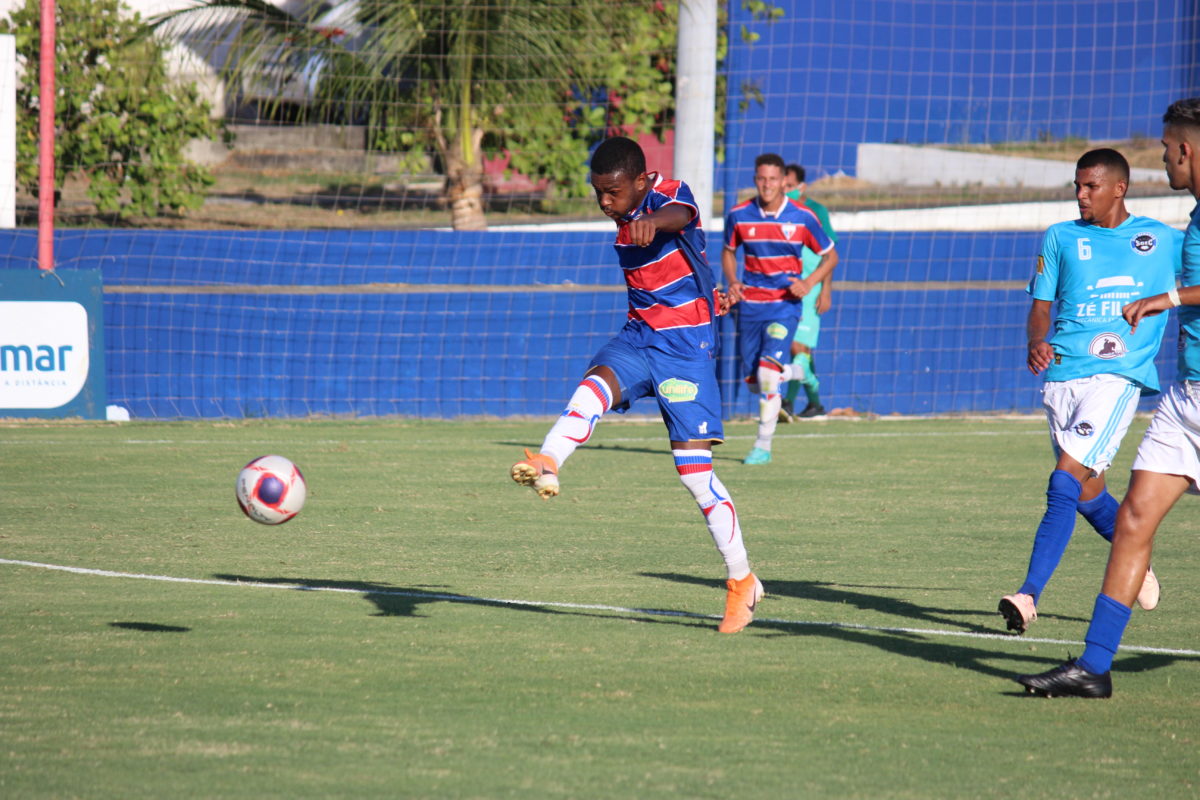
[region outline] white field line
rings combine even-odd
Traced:
[[[720,616],[682,611],[561,602],[547,602],[396,590],[369,590],[354,588],[190,578],[121,572],[0,558],[0,564],[50,570],[84,575],[175,583],[244,588],[254,588],[396,597],[477,604],[601,611],[652,616],[719,620]],[[857,630],[876,632],[981,639],[1023,644],[1030,643],[1083,646],[1085,642],[1077,641],[938,629],[877,626],[831,621],[806,621],[759,617],[758,621],[777,625]],[[1122,645],[1120,651],[1183,656],[1200,656],[1199,650]]]

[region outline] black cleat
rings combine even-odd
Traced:
[[[791,423],[795,415],[792,402],[785,398],[781,400],[781,405],[778,420],[784,423]]]
[[[1111,673],[1095,674],[1088,672],[1076,664],[1075,658],[1059,666],[1042,674],[1017,676],[1016,681],[1025,687],[1027,693],[1046,697],[1069,696],[1092,698],[1110,698],[1112,694]]]
[[[797,416],[801,418],[810,418],[826,414],[825,413],[824,405],[818,404],[809,403]]]

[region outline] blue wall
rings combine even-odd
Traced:
[[[623,324],[626,299],[606,234],[386,232],[179,232],[83,230],[59,232],[55,242],[60,272],[99,266],[104,276],[109,401],[128,407],[137,417],[289,416],[311,414],[405,415],[422,416],[557,414],[595,351]],[[955,288],[955,283],[985,281],[1005,287],[1026,281],[1040,233],[846,233],[839,246],[846,264],[837,290],[834,309],[826,318],[817,358],[825,405],[881,414],[1036,410],[1039,381],[1024,370],[1024,321],[1029,301],[1019,288]],[[733,325],[725,319],[722,375],[729,413],[752,413],[755,407],[732,365]],[[34,231],[0,232],[0,266],[33,268]],[[292,286],[262,295],[258,286]],[[216,285],[220,294],[196,293]],[[654,414],[652,403],[634,409]]]

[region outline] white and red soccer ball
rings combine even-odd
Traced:
[[[301,472],[288,458],[277,455],[266,455],[253,460],[242,469],[237,478],[235,490],[238,503],[244,513],[253,521],[268,525],[275,525],[289,521],[303,508],[307,495],[307,484]]]

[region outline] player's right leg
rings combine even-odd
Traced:
[[[621,404],[621,392],[618,378],[610,366],[594,362],[570,398],[565,409],[546,436],[538,454],[525,450],[526,457],[513,465],[510,471],[512,479],[519,484],[531,487],[544,501],[559,494],[558,470],[579,445],[589,440],[600,418],[613,407]]]

